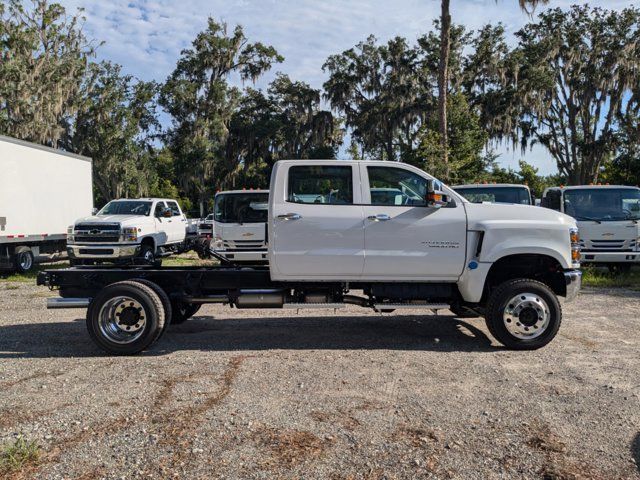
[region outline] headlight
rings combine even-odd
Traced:
[[[578,228],[571,228],[569,231],[570,242],[571,246],[571,255],[572,263],[576,265],[580,263],[581,258],[580,245],[580,239],[579,232]]]
[[[122,230],[123,241],[128,242],[136,242],[138,238],[137,234],[138,232],[138,228],[136,227],[124,227]]]
[[[67,243],[73,243],[74,241],[74,225],[72,225],[67,228]]]

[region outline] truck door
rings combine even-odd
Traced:
[[[463,204],[459,202],[438,208],[426,207],[427,178],[410,169],[396,166],[366,166],[364,161],[361,166],[364,205],[365,257],[363,279],[454,280],[462,273],[465,264],[466,224],[466,215]]]
[[[360,278],[364,263],[363,209],[360,204],[359,170],[350,165],[300,165],[287,165],[278,171],[278,178],[286,179],[286,183],[271,191],[271,195],[279,196],[272,203],[272,221],[270,236],[270,261],[273,278],[330,279]]]
[[[171,223],[169,223],[172,218],[167,218],[163,216],[166,209],[166,205],[164,201],[158,201],[155,205],[154,210],[154,214],[155,232],[153,235],[155,239],[157,246],[162,246],[169,242],[169,231]]]
[[[168,234],[169,242],[176,243],[184,241],[186,234],[187,222],[178,205],[175,201],[167,201],[167,207],[171,210],[172,214],[168,224]]]

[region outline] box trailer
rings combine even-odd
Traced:
[[[0,135],[0,269],[8,270],[28,271],[41,256],[58,254],[66,250],[67,229],[77,218],[90,215],[93,209],[92,174],[92,162],[90,158]]]

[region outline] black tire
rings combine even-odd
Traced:
[[[165,320],[163,328],[160,332],[156,340],[160,338],[164,333],[171,322],[166,319],[172,319],[172,304],[170,299],[166,292],[157,284],[149,280],[145,279],[135,279],[134,281],[145,285],[153,290],[157,294],[161,301],[164,309],[165,315]]]
[[[19,273],[27,273],[33,268],[34,264],[34,256],[30,248],[26,247],[20,247],[15,251],[14,258],[14,266],[15,270]]]
[[[153,250],[153,247],[150,245],[143,245],[140,248],[140,255],[139,253],[140,258],[145,265],[155,265],[156,261],[156,254]]]
[[[161,299],[151,287],[136,281],[123,281],[109,285],[101,290],[91,302],[88,309],[86,322],[89,334],[96,345],[109,354],[118,355],[133,355],[149,347],[159,336],[162,332],[165,324],[165,312]],[[120,342],[112,338],[117,335],[129,335],[123,329],[114,327],[113,323],[119,322],[115,316],[103,313],[103,309],[108,309],[115,302],[122,301],[122,296],[131,299],[132,316],[137,311],[133,306],[134,302],[139,305],[144,315],[134,321],[144,320],[143,324],[131,339]],[[109,329],[103,326],[101,318],[109,319],[106,323],[115,328]],[[120,308],[129,309],[129,305]],[[115,314],[124,313],[124,310]]]
[[[200,310],[201,306],[200,304],[188,304],[176,301],[172,303],[172,311],[171,324],[173,325],[182,324]]]
[[[487,305],[485,318],[488,329],[495,338],[506,347],[515,350],[532,350],[540,348],[549,343],[556,335],[560,327],[562,319],[562,311],[561,306],[554,292],[546,285],[538,281],[527,279],[514,279],[505,282],[500,285],[491,293]],[[536,301],[546,305],[548,315],[546,323],[541,326],[531,326],[516,315],[511,319],[508,308],[513,306],[508,303],[520,296],[523,301],[530,296],[535,301],[522,304],[527,305]],[[531,334],[522,331],[523,334],[532,336],[532,338],[521,338],[511,332],[507,327],[507,321],[512,329],[531,330]],[[533,321],[538,322],[538,314],[543,317],[544,313],[536,313],[536,306],[526,307],[520,313],[525,314],[524,310],[530,310],[526,313],[530,316],[533,311]]]

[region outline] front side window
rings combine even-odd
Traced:
[[[607,221],[640,220],[640,189],[628,188],[624,189],[608,188],[586,188],[584,189],[573,189],[564,191],[564,207],[565,213],[579,220]]]
[[[267,221],[268,217],[268,193],[220,193],[215,197],[214,216],[215,221],[222,223],[263,223]]]
[[[154,212],[154,216],[156,217],[160,217],[163,216],[163,213],[166,208],[164,202],[158,202],[156,205]]]
[[[289,169],[287,201],[296,203],[345,205],[353,204],[353,188],[352,167],[348,166],[294,166]]]
[[[416,206],[426,206],[427,179],[407,170],[393,167],[385,167],[373,166],[367,168],[369,179],[370,192],[372,205]]]
[[[121,200],[110,202],[101,209],[98,213],[98,215],[139,215],[148,216],[150,213],[152,203],[147,201],[126,201]]]

